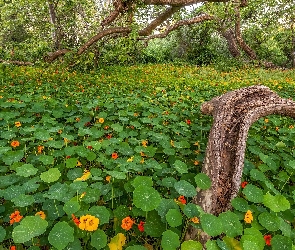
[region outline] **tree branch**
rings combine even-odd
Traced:
[[[149,36],[145,38],[141,38],[141,40],[148,40],[156,38],[163,38],[167,36],[170,32],[177,29],[182,26],[195,24],[209,20],[214,20],[215,18],[216,17],[207,14],[203,14],[201,15],[190,19],[184,20],[178,21],[178,22],[170,26],[162,33]]]
[[[149,5],[162,5],[179,6],[185,6],[194,4],[204,2],[206,1],[202,0],[143,0],[143,3]],[[227,2],[230,0],[208,0],[206,2]]]
[[[124,6],[121,0],[117,0],[113,2],[113,4],[115,8],[115,10],[110,13],[108,17],[107,17],[101,22],[101,26],[106,26],[113,22],[118,16],[121,12],[122,14],[124,10]]]
[[[30,66],[34,64],[30,62],[18,61],[14,60],[10,61],[11,60],[6,60],[0,59],[0,63],[11,64],[21,66]]]
[[[64,55],[69,52],[71,51],[67,49],[62,49],[57,51],[56,51],[52,53],[49,53],[47,57],[46,55],[44,59],[46,62],[52,62],[59,57]]]
[[[151,34],[153,30],[166,20],[171,17],[174,13],[178,11],[181,7],[169,7],[155,19],[145,28],[139,31],[139,35],[142,36],[147,36]]]
[[[80,48],[77,54],[78,55],[80,55],[86,51],[91,45],[99,40],[104,37],[115,33],[129,33],[133,30],[129,27],[114,27],[112,28],[111,28],[103,30],[96,35],[94,36],[89,40],[82,46]]]

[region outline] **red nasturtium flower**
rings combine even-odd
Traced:
[[[9,216],[10,220],[10,225],[11,225],[16,222],[20,222],[20,220],[24,217],[22,216],[21,216],[19,211],[17,210]]]
[[[16,146],[17,148],[20,144],[19,141],[15,140],[11,142],[11,146],[15,148]]]
[[[111,139],[112,138],[112,134],[110,134],[106,135],[107,140],[108,139]]]
[[[93,149],[94,148],[90,145],[86,147],[89,149]]]
[[[131,229],[134,223],[134,222],[129,216],[125,218],[122,220],[122,222],[121,227],[126,230],[127,230],[127,231]]]
[[[179,196],[178,199],[178,201],[182,203],[182,204],[186,204],[186,200],[184,196]]]
[[[191,124],[191,120],[186,120],[187,125],[190,125]]]
[[[144,221],[140,221],[140,224],[139,222],[138,227],[139,231],[144,232],[144,226],[145,222]]]
[[[10,247],[10,250],[16,250],[16,245],[15,247],[14,245]]]
[[[80,222],[80,221],[73,213],[72,215],[72,219],[74,223],[78,226],[79,226]]]
[[[245,188],[248,183],[249,182],[245,181],[241,183],[241,187],[244,188]]]
[[[112,153],[112,157],[113,159],[117,159],[118,158],[118,154],[116,153]]]
[[[271,245],[271,241],[272,237],[271,235],[264,235],[264,238],[266,245],[270,246]]]

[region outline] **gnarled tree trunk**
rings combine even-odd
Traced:
[[[207,190],[201,190],[193,200],[194,203],[200,205],[205,212],[217,215],[232,208],[230,201],[236,196],[239,190],[241,182],[241,178],[244,165],[244,157],[248,132],[251,125],[260,118],[272,114],[279,114],[295,118],[295,102],[291,100],[281,98],[267,87],[263,86],[252,86],[229,92],[221,96],[213,98],[212,100],[202,105],[201,109],[203,113],[213,115],[213,124],[210,132],[202,171],[209,176],[212,182],[211,188]],[[186,234],[186,239],[195,239],[198,234],[202,243],[209,239],[208,235],[199,232],[196,228],[190,227]]]

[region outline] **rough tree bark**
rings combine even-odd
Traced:
[[[235,38],[235,34],[233,30],[232,29],[228,29],[226,30],[221,32],[222,36],[226,39],[229,51],[231,55],[235,58],[239,57],[241,53],[240,52]]]
[[[208,175],[212,182],[211,188],[207,190],[201,190],[193,200],[194,203],[200,205],[205,212],[217,215],[232,208],[230,201],[236,196],[239,190],[241,182],[241,178],[244,165],[244,157],[248,132],[251,125],[260,118],[272,114],[279,114],[295,118],[295,102],[289,99],[285,99],[281,98],[267,87],[263,86],[252,86],[229,92],[221,96],[213,98],[212,100],[203,104],[201,108],[202,113],[213,115],[213,124],[209,136],[202,172]],[[198,239],[203,243],[209,239],[209,236],[190,226],[186,233],[186,239]]]

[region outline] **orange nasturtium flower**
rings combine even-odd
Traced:
[[[147,147],[148,141],[149,140],[143,140],[142,142],[142,146],[145,147]]]
[[[10,250],[16,250],[16,245],[15,247],[14,245],[10,247]]]
[[[271,246],[271,242],[272,236],[270,235],[264,235],[264,238],[266,245]]]
[[[107,182],[110,182],[111,178],[111,176],[106,176],[106,178],[105,178]]]
[[[118,158],[118,154],[116,153],[112,153],[112,157],[113,159],[117,159]]]
[[[245,215],[244,220],[246,223],[251,223],[253,220],[253,216],[251,211],[249,210],[248,210]]]
[[[16,146],[17,148],[20,144],[19,141],[15,140],[11,142],[11,146],[15,148]]]
[[[35,216],[40,216],[44,221],[46,217],[46,216],[44,212],[42,211],[40,211],[36,213]]]
[[[183,195],[178,197],[178,201],[182,203],[182,204],[186,204],[186,200],[184,196]]]
[[[198,218],[199,217],[195,217],[191,218],[191,221],[196,224],[200,223],[200,222]]]
[[[16,127],[20,127],[21,126],[21,122],[17,121],[16,120],[15,125]]]
[[[127,230],[127,231],[131,229],[134,223],[134,222],[129,216],[125,218],[122,220],[122,222],[121,227],[126,230]]]
[[[20,220],[24,217],[22,216],[21,216],[19,211],[17,210],[9,216],[10,220],[10,225],[11,225],[16,222],[20,222]]]
[[[94,216],[90,215],[86,214],[88,215],[82,216],[80,218],[79,228],[82,230],[90,231],[94,231],[97,230],[99,223],[99,219]]]
[[[40,144],[37,149],[39,154],[41,154],[43,149],[44,149],[44,146],[40,146]]]

